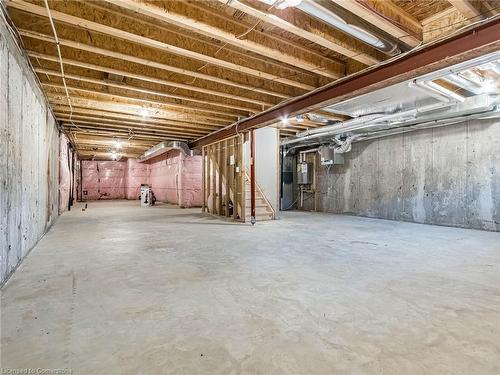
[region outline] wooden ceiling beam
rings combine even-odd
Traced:
[[[161,96],[168,98],[186,101],[190,101],[196,103],[208,105],[215,107],[231,108],[247,114],[260,112],[256,109],[250,110],[246,107],[234,106],[233,105],[193,98],[179,95],[174,95],[167,92],[150,89],[131,85],[125,83],[99,79],[65,72],[65,78],[68,79],[111,87],[128,90],[150,95]],[[197,107],[192,107],[187,103],[181,107],[196,110],[204,111],[204,112],[237,117],[234,111],[228,112],[215,109],[208,109]],[[62,73],[59,71],[48,69],[35,67],[34,71],[40,74],[45,74],[53,76],[62,77]],[[165,102],[164,105],[172,105],[168,102]],[[172,103],[175,107],[178,104]],[[244,116],[241,112],[240,115]]]
[[[245,4],[238,0],[233,0],[228,3],[227,0],[217,0],[222,3],[223,3],[260,20],[282,29],[321,46],[367,65],[373,65],[379,63],[381,60],[365,52],[351,48],[345,43],[341,43],[333,38],[328,38],[312,29],[311,31],[298,27],[291,23],[273,14],[264,12]]]
[[[107,119],[97,116],[72,114],[71,119],[74,121],[98,121],[104,123],[114,124],[121,125],[128,125],[138,127],[145,129],[158,130],[164,130],[184,132],[188,134],[207,134],[205,133],[218,129],[213,127],[208,128],[184,127],[180,126],[162,125],[146,123],[115,119]],[[70,113],[64,113],[60,111],[55,111],[55,114],[58,119],[70,120]]]
[[[146,118],[138,116],[124,114],[109,112],[105,112],[101,110],[86,109],[78,108],[73,107],[73,114],[88,115],[95,116],[104,119],[114,120],[121,121],[129,121],[138,122],[146,124],[161,125],[168,125],[181,127],[186,126],[190,126],[194,128],[211,129],[217,129],[225,125],[208,125],[192,123],[183,122],[176,122],[165,120],[157,120],[151,117]],[[69,106],[53,105],[52,108],[55,113],[60,112],[66,113],[70,114],[70,110]]]
[[[127,100],[138,101],[145,103],[154,104],[159,104],[165,106],[165,107],[176,108],[177,111],[181,110],[189,110],[190,108],[186,106],[175,105],[167,104],[161,101],[127,96],[126,95],[112,94],[103,92],[93,89],[87,89],[75,86],[67,85],[68,90],[72,90],[92,94],[96,94],[113,98],[119,98]],[[191,111],[199,113],[191,114],[184,112],[178,112],[184,114],[184,115],[196,117],[197,115],[201,118],[212,119],[230,122],[231,120],[227,118],[223,118],[216,116],[201,114],[198,112],[205,112],[200,109],[195,109],[191,108]],[[61,84],[57,84],[41,82],[43,86],[48,87],[58,88],[60,89],[65,87]],[[237,116],[232,116],[224,115],[234,119]]]
[[[223,98],[245,102],[258,105],[262,108],[272,106],[272,103],[259,100],[250,99],[245,97],[229,94],[219,91],[201,88],[186,84],[179,83],[145,75],[117,69],[111,68],[70,59],[63,58],[63,62],[65,65],[76,66],[82,68],[89,69],[102,72],[115,74],[139,80],[163,85],[183,89],[202,94],[217,96]],[[49,55],[37,52],[32,50],[28,50],[29,56],[38,59],[56,62],[60,62],[58,56]],[[249,111],[255,111],[255,109],[250,107],[231,106],[227,104],[218,102],[212,102],[226,107]]]
[[[267,111],[224,128],[207,136],[190,143],[190,148],[198,148],[252,129],[264,127],[280,118],[293,116],[328,106],[391,85],[411,80],[424,74],[451,66],[498,50],[500,46],[499,34],[500,36],[500,19],[496,18],[489,21],[475,25],[451,36],[399,57],[379,66],[363,71],[347,79],[330,84],[303,96],[274,107]]]
[[[78,129],[81,128],[86,129],[84,128],[99,130],[103,131],[108,130],[119,130],[123,132],[136,132],[141,135],[163,137],[169,137],[174,140],[182,140],[193,139],[194,137],[188,134],[168,131],[152,130],[144,129],[140,127],[126,126],[111,124],[107,124],[101,123],[97,121],[86,121],[82,120],[74,121],[66,121],[66,120],[62,122],[64,127],[69,127]]]
[[[178,113],[156,108],[147,108],[148,112],[146,117],[143,112],[144,107],[126,103],[122,103],[113,101],[97,100],[71,95],[72,108],[77,108],[92,109],[117,114],[124,114],[133,115],[140,118],[143,118],[167,121],[174,123],[184,123],[208,125],[213,125],[218,126],[227,124],[227,121],[222,121],[218,120],[214,121],[207,121],[201,118],[193,116],[188,116]],[[69,108],[69,105],[66,97],[61,94],[57,94],[48,92],[47,95],[52,106],[63,106]]]
[[[305,90],[311,90],[316,87],[269,73],[233,63],[228,61],[209,56],[153,39],[142,36],[78,17],[58,11],[52,9],[51,14],[52,20],[96,32],[163,51],[209,64],[266,80],[270,80]],[[42,17],[47,17],[47,12],[45,8],[22,0],[6,0],[7,5],[12,8],[27,12]]]
[[[143,152],[148,149],[155,145],[153,143],[147,146],[130,144],[124,145],[117,149],[114,143],[114,138],[108,138],[105,140],[88,140],[84,139],[82,142],[82,138],[78,138],[75,142],[78,150],[90,150],[94,149],[101,150],[115,150],[115,149],[119,152],[126,152],[130,151],[134,152]]]
[[[332,79],[336,79],[344,76],[344,65],[340,66],[332,60],[323,58],[315,63],[296,56],[248,39],[239,38],[235,35],[220,28],[212,26],[192,18],[167,10],[155,5],[135,0],[104,0],[104,1],[142,15],[146,16],[201,34],[258,54],[307,71],[316,73]]]
[[[366,0],[362,1],[352,0],[331,0],[333,2],[381,30],[393,36],[409,46],[414,47],[418,45],[422,42],[422,26],[419,21],[389,0],[382,1]]]
[[[238,89],[245,90],[245,92],[253,92],[272,96],[283,99],[289,98],[290,96],[279,92],[263,88],[252,86],[248,84],[240,83],[224,79],[195,71],[179,68],[174,66],[145,59],[135,56],[97,47],[90,45],[66,39],[59,38],[60,45],[80,50],[130,62],[183,75],[189,78],[190,80],[194,78],[204,80]],[[20,28],[17,32],[24,37],[30,38],[51,43],[55,43],[53,37],[49,35]],[[254,102],[257,104],[263,104],[265,103]],[[251,99],[246,98],[248,102]]]
[[[155,141],[126,140],[128,139],[112,137],[114,138],[100,136],[86,135],[80,135],[75,138],[75,142],[78,144],[87,145],[96,145],[112,147],[116,147],[115,142],[119,142],[122,148],[149,148],[155,145]]]
[[[195,41],[219,50],[220,46],[219,41],[206,39],[203,35],[197,35],[186,29],[175,27],[163,26],[154,20],[149,20],[142,17],[140,23],[159,30]],[[123,12],[105,5],[104,2],[91,2],[84,0],[76,0],[84,3],[92,8],[99,9],[119,17],[122,19],[127,19],[137,23],[137,15],[130,12],[129,14]],[[274,35],[266,34],[267,39],[273,40],[281,45],[288,45],[297,49],[308,55],[313,55],[321,59],[325,57],[316,51],[307,48],[284,38],[280,38]],[[256,54],[250,57],[258,61],[275,67],[279,69],[287,69],[302,74],[307,74],[311,76],[317,76],[312,72],[306,72],[301,69],[290,66],[286,66],[281,62],[272,60]],[[249,57],[247,51],[235,47],[231,45],[227,45],[224,49],[232,55],[246,59]],[[204,15],[210,13],[207,8],[197,6],[189,2],[189,6],[198,10]],[[234,19],[226,18],[219,13],[215,15],[217,19],[224,19],[230,22],[234,25],[242,25]],[[334,61],[343,66],[343,62],[335,58]],[[248,29],[254,25],[247,25]],[[184,3],[178,0],[177,4]]]
[[[107,144],[99,143],[89,143],[75,142],[76,144],[77,151],[82,152],[90,151],[101,152],[110,152],[113,150],[118,154],[127,154],[131,153],[136,154],[141,154],[145,151],[151,147],[135,146],[125,146],[115,150],[113,146],[108,142]]]
[[[100,160],[102,159],[111,160],[112,157],[109,152],[97,151],[87,151],[89,150],[81,151],[77,150],[77,154],[78,154],[81,160],[92,159],[96,158]],[[119,153],[121,157],[128,158],[135,158],[141,154],[142,153]]]
[[[88,128],[84,126],[80,126],[80,130],[76,127],[75,127],[70,124],[65,125],[65,131],[69,131],[73,138],[77,138],[83,136],[97,136],[110,138],[117,138],[131,140],[131,139],[138,140],[147,141],[151,142],[158,143],[166,139],[165,137],[155,135],[147,134],[142,134],[135,132],[131,134],[130,132],[122,130],[100,130],[92,127]],[[172,140],[176,140],[178,138],[169,138]]]
[[[186,0],[185,2],[192,8],[194,8],[205,15],[209,15],[220,22],[223,21],[227,25],[231,24],[230,28],[237,27],[244,27],[247,29],[252,28],[254,24],[236,17],[232,17],[213,8],[205,6],[207,3],[202,2],[195,0]],[[255,28],[253,31],[260,37],[264,37],[271,40],[275,43],[285,46],[290,46],[299,50],[306,54],[314,55],[321,58],[326,57],[321,52],[307,47],[298,42],[284,36],[272,33],[268,33],[259,28]],[[345,66],[345,64],[341,59],[329,57],[329,59]]]
[[[451,5],[456,9],[465,17],[473,21],[477,21],[485,18],[481,13],[479,9],[474,5],[472,1],[468,0],[448,0]]]

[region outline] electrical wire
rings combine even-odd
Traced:
[[[240,39],[247,35],[257,27],[262,21],[263,20],[258,20],[253,26],[241,34],[242,35],[235,36],[235,38]],[[213,57],[214,57],[230,43],[226,42],[214,53]],[[269,7],[266,11],[267,12],[274,8],[275,5],[282,1],[283,0],[276,0],[273,5]],[[202,70],[206,67],[210,65],[210,63],[205,64],[196,70],[200,71]],[[187,83],[188,85],[192,84],[197,80],[196,76],[192,81]],[[227,2],[229,3],[230,0]]]
[[[49,100],[47,96],[40,80],[38,76],[35,72],[33,65],[26,53],[26,49],[24,45],[23,41],[20,35],[9,16],[5,7],[5,4],[0,0],[0,14],[8,30],[12,36],[15,45],[20,53],[23,57],[32,73],[32,75],[42,94],[45,99],[46,106],[51,113],[53,118],[56,119],[56,117],[53,111]],[[59,123],[58,125],[56,121],[57,128],[60,130]]]
[[[70,109],[70,113],[69,120],[72,125],[81,131],[84,131],[80,127],[75,124],[72,119],[73,113],[73,108],[71,100],[66,83],[66,79],[64,71],[64,66],[61,53],[59,40],[53,20],[48,2],[48,0],[44,0],[44,1],[48,16],[54,36],[55,42],[57,49],[59,59],[59,63],[62,76],[63,84],[68,102]]]

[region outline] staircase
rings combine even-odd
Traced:
[[[265,197],[263,193],[256,183],[255,195],[256,213],[255,221],[273,220],[275,217],[272,207]],[[250,222],[251,218],[251,189],[250,180],[247,174],[245,180],[245,196],[246,200],[245,213],[245,222]]]

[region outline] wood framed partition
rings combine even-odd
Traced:
[[[215,215],[229,217],[235,220],[245,221],[246,213],[245,160],[245,136],[242,134],[217,142],[203,146],[202,151],[203,166],[202,170],[203,180],[203,211]]]

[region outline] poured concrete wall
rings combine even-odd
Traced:
[[[20,54],[4,24],[0,20],[0,286],[49,228],[58,214],[58,188],[59,132],[42,94],[34,79],[33,73],[29,70],[24,57]]]
[[[445,127],[422,130],[354,144],[350,153],[345,154],[345,166],[321,167],[318,176],[318,210],[339,213],[348,213],[371,217],[499,231],[500,227],[500,120],[475,120]]]

